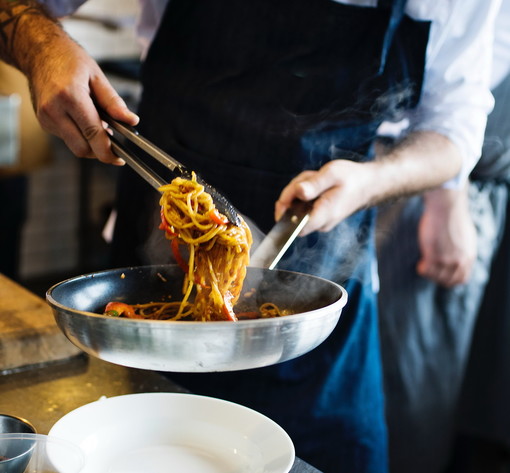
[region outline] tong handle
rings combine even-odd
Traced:
[[[166,153],[151,142],[139,134],[139,133],[135,128],[123,123],[119,122],[100,110],[99,109],[99,114],[102,120],[103,120],[116,131],[155,159],[175,174],[179,176],[186,176],[191,175],[182,164]]]
[[[304,227],[308,222],[313,205],[313,201],[309,202],[295,200],[280,219],[274,226],[260,243],[250,258],[250,266],[266,268],[271,270],[275,268],[278,263]]]
[[[115,137],[111,136],[110,138],[112,150],[117,155],[126,161],[129,166],[154,188],[157,190],[162,186],[168,183],[160,176],[142,161],[134,157],[127,151],[124,148]]]
[[[100,117],[110,126],[122,136],[155,159],[175,175],[187,179],[191,179],[192,174],[186,167],[145,138],[139,134],[137,130],[130,126],[119,122],[100,110],[98,110]],[[157,190],[167,182],[146,164],[134,154],[128,151],[115,136],[110,136],[113,152],[125,160],[131,168],[132,168],[153,187]],[[224,195],[219,192],[213,187],[207,183],[197,175],[197,181],[204,186],[205,191],[210,194],[218,210],[227,217],[230,222],[237,226],[241,225],[241,219],[237,211]]]

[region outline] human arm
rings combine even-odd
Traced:
[[[111,85],[95,61],[87,54],[85,50],[69,37],[58,22],[36,0],[0,0],[0,59],[16,67],[25,74],[29,82],[35,111],[40,123],[45,130],[61,138],[75,155],[82,157],[95,157],[106,163],[119,164],[124,163],[111,152],[110,141],[97,111],[96,104],[116,119],[135,126],[139,118],[127,108],[124,102]]]
[[[449,189],[436,186],[455,175],[460,168],[461,156],[455,146],[444,137],[430,133],[417,132],[395,148],[380,154],[376,161],[361,163],[343,160],[333,160],[318,171],[306,171],[295,178],[283,191],[276,205],[277,220],[293,199],[310,200],[316,199],[309,222],[301,234],[303,236],[314,231],[329,231],[339,222],[359,209],[380,203],[386,200],[423,192],[424,208],[418,227],[418,242],[421,256],[415,268],[418,274],[448,288],[467,281],[477,253],[475,228],[469,212],[467,187]]]
[[[411,134],[390,150],[379,156],[376,160],[367,162],[357,162],[341,159],[332,160],[317,171],[306,171],[300,174],[289,183],[282,192],[275,206],[275,217],[277,221],[294,199],[308,201],[315,200],[309,221],[301,235],[305,235],[314,231],[329,231],[342,220],[358,210],[381,203],[386,200],[417,193],[436,187],[457,174],[461,166],[462,158],[457,148],[448,138],[433,132],[420,131]]]
[[[447,4],[415,0],[408,3],[409,13],[423,20],[432,20],[431,34],[427,52],[425,77],[420,104],[407,114],[409,125],[406,138],[388,153],[373,162],[357,163],[334,159],[318,171],[306,171],[293,180],[284,190],[276,206],[275,217],[279,218],[294,197],[309,200],[317,198],[310,222],[304,233],[316,230],[327,231],[344,218],[359,209],[395,197],[417,193],[448,183],[449,187],[460,188],[480,154],[486,120],[493,103],[489,86],[494,21],[500,0],[492,0],[481,3],[474,0],[455,0]]]
[[[464,158],[463,167],[459,174],[440,188],[423,193],[424,210],[418,225],[418,243],[421,255],[416,267],[417,273],[447,288],[467,282],[477,255],[477,234],[469,209],[467,176],[478,160],[484,129],[487,99],[489,86],[494,84],[494,76],[490,81],[492,68],[494,17],[500,2],[461,2],[452,2],[452,12],[441,21],[442,27],[436,27],[435,34],[449,27],[455,34],[445,35],[444,41],[435,43],[429,54],[430,65],[421,106],[410,116],[415,129],[436,129],[448,135],[458,146]],[[501,43],[501,36],[509,33],[500,11],[495,20],[497,45]],[[493,57],[498,57],[497,47]]]
[[[480,157],[487,117],[492,109],[494,101],[490,91],[493,56],[495,23],[501,4],[501,0],[489,0],[482,2],[475,0],[453,0],[449,2],[424,2],[420,0],[410,0],[415,10],[431,8],[439,13],[432,21],[426,59],[426,67],[423,88],[420,103],[416,108],[409,111],[406,117],[409,121],[409,131],[425,130],[434,131],[448,137],[458,148],[463,158],[461,170],[455,177],[444,184],[447,188],[462,188]]]

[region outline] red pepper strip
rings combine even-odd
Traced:
[[[128,318],[138,319],[142,319],[143,317],[135,313],[134,309],[131,305],[119,302],[109,302],[105,308],[104,314],[109,315],[117,316],[119,317],[123,315]]]
[[[173,232],[168,223],[165,216],[163,208],[161,208],[160,214],[161,218],[161,222],[159,226],[159,229],[163,230],[170,236],[176,236],[178,235],[174,232]]]
[[[179,243],[177,238],[173,238],[171,244],[172,252],[177,263],[184,272],[188,273],[189,269],[189,265],[187,263],[183,258],[179,250]],[[209,288],[209,286],[200,282],[198,275],[195,275],[194,283],[204,288]]]
[[[228,221],[227,217],[222,214],[220,214],[216,208],[213,208],[209,213],[210,218],[217,224],[220,225],[225,225],[229,222]]]
[[[177,263],[185,273],[188,273],[189,269],[188,265],[183,258],[179,250],[179,243],[177,238],[173,238],[175,239],[172,239],[171,246],[174,257]]]
[[[232,321],[236,321],[238,320],[233,310],[232,302],[231,302],[233,295],[229,292],[228,292],[224,295],[223,299],[224,303],[222,309],[223,315],[225,315],[226,319]]]

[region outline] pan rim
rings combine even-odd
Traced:
[[[111,321],[113,319],[120,323],[129,325],[154,324],[171,327],[188,327],[194,325],[211,328],[226,325],[231,326],[233,321],[208,321],[168,320],[113,318],[109,316],[93,312],[71,308],[57,301],[53,296],[54,291],[66,284],[86,279],[94,278],[108,273],[112,274],[130,271],[141,271],[149,269],[178,267],[176,264],[160,264],[155,265],[128,266],[102,270],[71,277],[63,280],[52,285],[46,292],[46,300],[49,305],[63,311],[70,313],[88,317]],[[339,284],[321,277],[309,274],[286,270],[248,267],[247,271],[255,270],[268,271],[278,271],[279,273],[294,274],[317,280],[321,280],[339,289],[341,294],[339,298],[332,303],[319,308],[308,311],[281,317],[252,319],[248,320],[240,320],[234,323],[237,325],[242,324],[242,326],[254,326],[269,323],[274,324],[278,321],[283,321],[287,324],[294,322],[297,324],[302,317],[318,317],[317,313],[326,312],[333,310],[342,310],[348,302],[348,294],[345,288]]]

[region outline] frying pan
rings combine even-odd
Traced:
[[[280,270],[248,268],[243,288],[245,292],[255,289],[253,296],[245,297],[243,293],[235,309],[252,310],[264,302],[272,302],[283,308],[290,310],[295,314],[276,318],[248,320],[233,322],[202,322],[143,320],[116,318],[101,315],[107,301],[119,301],[132,304],[167,299],[178,301],[182,298],[183,271],[176,265],[155,265],[109,270],[75,277],[54,285],[47,291],[47,300],[53,311],[57,324],[70,341],[87,353],[114,364],[149,370],[184,372],[234,371],[271,365],[297,357],[313,349],[328,337],[336,325],[347,300],[347,292],[336,283],[310,275]]]

